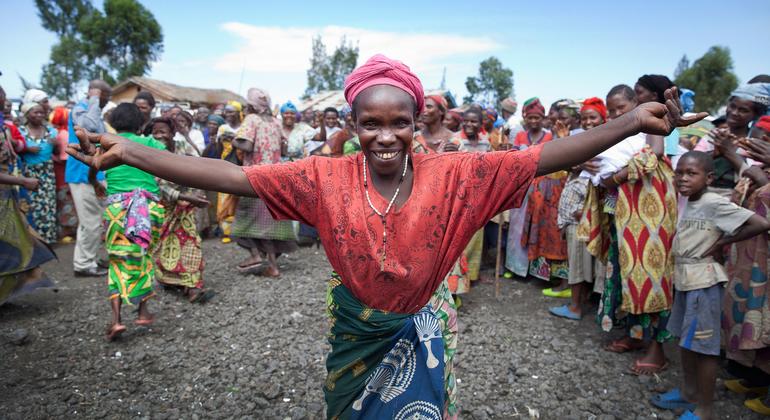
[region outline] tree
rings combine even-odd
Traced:
[[[327,54],[326,46],[324,44],[321,37],[317,35],[312,42],[312,50],[311,65],[307,72],[308,83],[303,97],[308,98],[312,95],[321,91],[328,90],[339,90],[343,88],[345,79],[355,68],[357,63],[359,50],[358,46],[348,42],[345,37],[342,38],[340,44],[331,55]]]
[[[80,41],[79,25],[83,18],[93,12],[94,8],[88,0],[35,0],[42,26],[59,37],[59,42],[52,46],[49,63],[44,64],[40,84],[42,89],[52,96],[63,98],[70,98],[74,96],[76,86],[86,75],[87,63]]]
[[[148,72],[152,62],[158,59],[163,49],[161,27],[150,12],[135,0],[104,0],[104,13],[98,10],[87,0],[35,0],[43,27],[57,35],[61,40],[51,48],[50,61],[42,67],[41,85],[50,95],[63,98],[73,98],[78,84],[88,79],[101,78],[112,84],[132,76],[141,76]]]
[[[675,79],[681,76],[681,74],[685,72],[690,66],[690,63],[688,58],[686,54],[680,59],[680,60],[674,72],[674,77]]]
[[[733,72],[733,63],[728,47],[713,46],[700,58],[675,78],[674,82],[678,87],[690,89],[695,92],[695,112],[704,111],[714,113],[726,102],[730,94],[738,85],[737,77]]]
[[[161,27],[150,12],[135,0],[104,0],[104,15],[96,9],[81,22],[81,31],[87,54],[91,63],[90,78],[102,78],[110,84],[135,76],[142,76],[148,72],[152,62],[158,59],[163,49],[163,37]]]
[[[495,57],[490,57],[479,64],[479,73],[477,77],[468,77],[465,82],[468,95],[463,98],[466,104],[477,102],[495,106],[503,99],[513,95],[513,71],[503,66],[499,59]]]

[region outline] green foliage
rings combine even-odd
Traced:
[[[499,59],[495,57],[490,57],[480,63],[478,77],[468,77],[466,80],[466,88],[469,94],[463,98],[466,104],[475,103],[481,103],[492,106],[496,106],[501,100],[513,95],[513,71],[503,66]]]
[[[737,77],[733,72],[733,63],[728,47],[713,46],[700,58],[675,78],[674,83],[679,87],[693,90],[695,94],[695,112],[705,111],[714,114],[729,99],[729,95],[738,85]]]
[[[112,84],[133,76],[141,76],[148,72],[153,61],[158,60],[163,48],[161,27],[150,12],[135,0],[104,0],[104,12],[99,11],[86,0],[35,0],[43,27],[58,35],[61,40],[51,48],[50,61],[44,65],[41,80],[41,87],[52,96],[63,98],[73,98],[79,83],[89,79],[101,78]]]
[[[344,36],[339,45],[331,55],[327,54],[326,48],[320,36],[316,36],[312,42],[312,50],[311,65],[307,72],[308,83],[303,98],[308,98],[317,92],[328,90],[339,90],[343,88],[345,78],[355,69],[358,59],[359,47],[349,43]]]

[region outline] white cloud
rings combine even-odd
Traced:
[[[491,38],[482,36],[470,37],[451,34],[431,33],[408,33],[377,31],[352,27],[328,26],[320,28],[310,27],[281,27],[257,26],[234,22],[230,22],[222,24],[222,29],[241,38],[243,42],[236,50],[225,54],[215,61],[215,69],[239,74],[242,69],[252,72],[268,73],[277,72],[304,73],[308,68],[312,53],[311,48],[313,36],[321,36],[328,49],[333,50],[340,42],[343,36],[353,43],[359,45],[359,64],[376,53],[381,53],[404,62],[419,74],[441,72],[446,62],[451,58],[485,53],[500,49],[501,45]]]

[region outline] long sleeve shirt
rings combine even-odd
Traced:
[[[74,126],[79,126],[93,133],[105,133],[105,126],[101,116],[101,110],[98,97],[91,97],[86,101],[82,101],[75,105],[71,111],[68,123],[69,136],[68,141],[69,144],[75,144],[79,142],[74,130]],[[67,159],[65,169],[65,182],[78,184],[83,183],[88,183],[88,173],[89,167],[76,159]],[[102,171],[97,174],[97,179],[101,181],[105,178]]]

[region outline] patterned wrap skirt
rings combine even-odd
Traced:
[[[456,418],[458,413],[453,365],[458,330],[456,309],[446,281],[442,282],[426,305],[416,314],[403,314],[387,312],[367,307],[355,298],[335,274],[329,283],[327,291],[327,311],[331,324],[328,339],[333,349],[327,358],[327,377],[324,387],[328,419],[366,419],[373,418],[410,419],[414,418],[439,420],[443,418]]]
[[[162,284],[195,288],[203,288],[203,272],[204,264],[201,246],[202,240],[196,228],[196,215],[199,209],[188,203],[177,203],[172,207],[166,209],[166,218],[160,233],[160,241],[155,256],[157,266],[156,279]]]
[[[250,197],[239,197],[235,213],[235,219],[232,226],[232,236],[237,238],[238,244],[247,248],[256,248],[265,253],[288,253],[297,250],[297,235],[292,221],[281,221],[275,220],[262,200]]]
[[[154,295],[152,282],[155,275],[155,267],[152,256],[154,249],[157,245],[166,210],[155,200],[147,199],[147,216],[150,228],[150,240],[146,247],[130,239],[127,235],[126,230],[127,226],[133,226],[136,222],[129,217],[129,209],[124,201],[111,202],[104,211],[105,236],[105,244],[109,260],[108,279],[108,286],[110,299],[120,299],[128,305],[136,305],[148,299]]]
[[[56,258],[55,254],[41,241],[34,236],[18,207],[18,198],[14,188],[6,185],[0,185],[0,240],[0,305],[14,298],[40,287],[50,287],[54,285],[39,266]]]
[[[23,174],[27,177],[39,179],[39,185],[37,191],[32,191],[22,190],[22,198],[26,203],[24,206],[27,214],[27,218],[30,225],[46,243],[52,244],[57,242],[58,237],[57,202],[56,182],[53,164],[53,161],[47,162],[35,165],[25,165]]]

